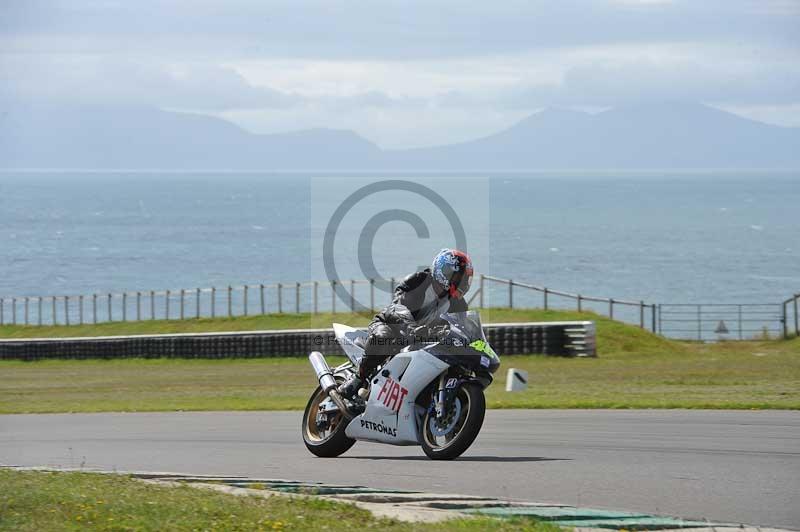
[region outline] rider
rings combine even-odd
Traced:
[[[345,397],[352,397],[363,383],[368,381],[375,369],[387,358],[396,355],[413,337],[428,336],[427,329],[441,321],[440,315],[449,312],[462,312],[468,309],[464,296],[469,290],[473,273],[472,261],[466,253],[453,249],[442,249],[433,260],[431,268],[409,275],[396,287],[393,301],[374,317],[368,328],[369,334],[364,355],[361,360],[358,373],[339,387],[339,391]]]

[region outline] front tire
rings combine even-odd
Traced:
[[[305,446],[313,454],[319,457],[337,457],[345,452],[354,445],[355,440],[348,437],[345,433],[348,421],[341,412],[336,413],[328,420],[329,426],[327,430],[321,430],[317,423],[317,414],[319,406],[328,396],[319,386],[310,398],[305,410],[301,429]]]
[[[428,457],[435,460],[451,460],[456,458],[466,451],[474,441],[481,429],[485,414],[485,399],[482,388],[478,384],[472,383],[463,383],[456,392],[456,396],[450,408],[452,419],[448,418],[444,428],[430,411],[424,416],[422,429],[423,435],[421,445],[423,450]]]

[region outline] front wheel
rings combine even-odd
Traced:
[[[485,414],[485,399],[482,388],[478,384],[472,383],[463,383],[456,391],[455,397],[449,405],[444,419],[437,419],[434,413],[428,411],[423,420],[423,437],[421,445],[426,455],[435,460],[450,460],[456,458],[466,451],[474,441],[481,429]]]
[[[309,400],[304,413],[302,425],[302,432],[305,445],[310,452],[319,457],[335,457],[341,455],[354,445],[355,440],[346,436],[345,431],[348,421],[340,411],[320,415],[319,406],[327,398],[327,394],[318,386]]]

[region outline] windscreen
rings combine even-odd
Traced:
[[[450,324],[451,328],[457,331],[470,340],[486,340],[482,327],[479,312],[470,310],[472,311],[461,312],[445,313],[441,317]]]

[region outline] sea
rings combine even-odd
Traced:
[[[472,253],[476,272],[582,295],[661,303],[777,303],[800,291],[800,173],[756,172],[538,172],[526,174],[353,174],[194,172],[64,172],[7,172],[0,174],[0,297],[71,295],[268,283],[327,282],[333,272],[340,280],[402,276],[424,266],[438,249],[462,243]],[[507,290],[498,284],[492,294],[501,305]],[[325,235],[332,239],[333,257],[326,258]],[[515,304],[525,304],[525,290],[517,289]],[[337,213],[345,218],[339,225],[332,223]]]

